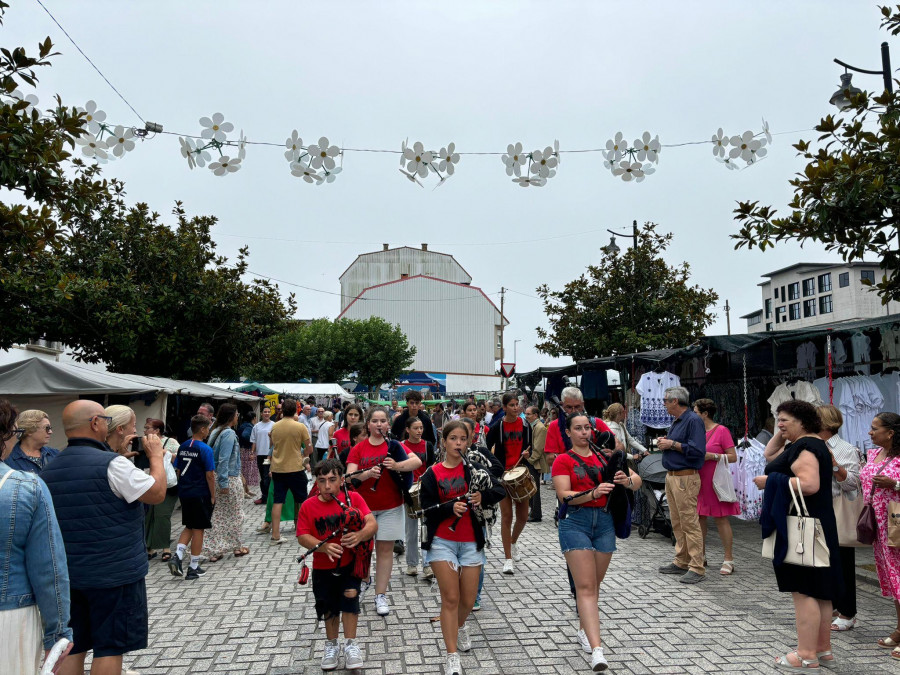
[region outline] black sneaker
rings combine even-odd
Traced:
[[[396,555],[402,555],[405,551],[405,543],[400,540],[395,540],[393,550]]]
[[[688,571],[678,580],[682,583],[687,584],[694,584],[702,582],[706,580],[706,575],[701,575],[696,573],[692,571]]]
[[[205,575],[206,571],[198,565],[198,567],[189,569],[185,578],[188,580],[193,580],[197,579],[202,576]]]
[[[681,575],[685,574],[690,570],[683,568],[679,567],[673,563],[669,564],[658,568],[658,572],[662,574]]]
[[[184,576],[182,565],[182,559],[175,552],[167,563],[171,574],[175,576]]]

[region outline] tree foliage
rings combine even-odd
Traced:
[[[399,327],[390,324],[377,316],[363,320],[342,319],[334,322],[327,319],[317,319],[308,323],[296,322],[288,329],[265,340],[262,347],[266,355],[250,368],[249,375],[255,379],[265,381],[296,381],[305,377],[317,382],[340,382],[355,372],[358,382],[373,386],[392,381],[412,365],[416,351]]]
[[[758,246],[763,251],[784,240],[811,241],[824,245],[825,250],[839,252],[845,261],[861,260],[868,254],[876,256],[884,273],[875,286],[883,303],[900,298],[900,182],[900,94],[884,93],[875,97],[864,92],[852,97],[850,108],[820,120],[814,129],[820,134],[815,145],[802,139],[793,146],[808,164],[790,183],[795,188],[788,216],[779,216],[773,207],[760,205],[758,201],[739,202],[734,217],[741,225],[735,248]],[[881,6],[882,24],[892,35],[900,34],[900,5],[895,9]]]
[[[0,139],[0,185],[16,200],[0,200],[0,349],[41,337],[67,344],[78,359],[91,362],[104,361],[120,372],[198,379],[239,374],[241,366],[255,358],[261,340],[276,331],[295,308],[293,296],[283,303],[276,288],[265,281],[242,282],[241,276],[247,272],[247,249],[242,249],[233,265],[217,254],[209,232],[216,221],[210,215],[188,218],[178,203],[172,228],[144,204],[126,206],[122,182],[102,179],[99,167],[71,157],[70,151],[86,126],[83,113],[64,107],[57,96],[55,109],[41,112],[10,96],[17,87],[33,87],[37,80],[35,69],[49,65],[53,47],[49,38],[38,45],[38,57],[29,56],[24,48],[0,49]],[[0,0],[0,24],[7,5]]]
[[[576,360],[662,348],[672,348],[689,344],[711,324],[715,316],[710,310],[719,297],[716,291],[689,285],[690,271],[688,263],[669,267],[661,256],[671,243],[672,233],[658,234],[655,223],[646,223],[640,230],[637,245],[616,256],[603,250],[600,264],[589,266],[585,274],[567,284],[562,291],[550,291],[547,285],[538,286],[537,292],[543,301],[550,329],[536,329],[541,342],[535,346],[540,351],[555,357],[566,356]]]

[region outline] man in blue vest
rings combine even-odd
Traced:
[[[130,460],[113,452],[105,443],[110,419],[100,404],[85,399],[68,404],[61,415],[69,444],[41,475],[50,490],[65,545],[70,578],[71,616],[70,626],[74,634],[74,647],[71,654],[61,665],[58,675],[83,675],[86,652],[93,649],[92,675],[122,675],[122,654],[147,647],[148,615],[145,581],[148,565],[143,535],[143,504],[160,504],[166,497],[166,478],[163,463],[164,452],[158,436],[148,435],[143,438],[143,447],[151,465],[149,475],[136,468]]]

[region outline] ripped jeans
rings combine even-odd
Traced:
[[[478,551],[476,542],[459,542],[443,539],[439,537],[433,537],[430,549],[426,552],[425,561],[428,566],[437,561],[449,562],[452,568],[475,566],[483,566],[485,562],[484,550]]]

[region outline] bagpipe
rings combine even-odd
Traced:
[[[348,487],[344,483],[343,488],[346,504],[336,497],[331,497],[337,502],[341,509],[341,520],[338,528],[330,533],[316,545],[297,558],[302,567],[297,583],[304,586],[308,581],[310,573],[305,560],[329,541],[346,533],[356,532],[362,530],[366,521],[359,509],[352,506]],[[355,578],[363,580],[368,579],[370,575],[371,557],[374,550],[374,541],[371,539],[358,543],[354,548],[345,549],[350,552],[352,559],[350,563],[350,575]]]

